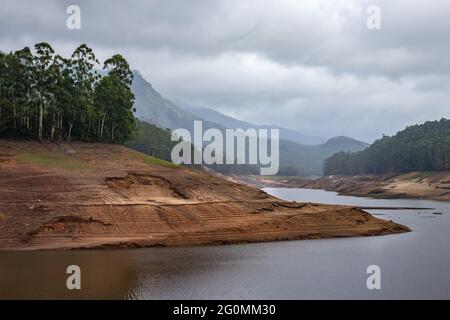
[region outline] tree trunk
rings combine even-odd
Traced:
[[[106,116],[106,114],[105,112],[102,118],[101,127],[100,135],[100,139],[104,138],[103,137],[104,124]]]
[[[59,141],[62,141],[63,131],[63,116],[64,115],[60,114],[59,125]]]
[[[71,132],[75,121],[76,115],[76,111],[73,115],[73,117],[69,124],[69,130],[68,135],[67,142],[70,142],[71,136]]]
[[[14,135],[16,135],[17,124],[16,113],[16,106],[15,99],[13,99],[13,114],[14,122],[13,120],[14,125],[13,123],[14,127]]]
[[[52,120],[51,135],[51,141],[55,140],[54,139],[55,125],[55,114],[53,111]]]
[[[88,117],[88,129],[87,136],[88,140],[90,138],[91,124],[91,118],[92,118],[90,114]]]
[[[43,118],[44,104],[42,103],[40,104],[39,113],[39,132],[38,134],[39,140],[42,140],[43,132]]]

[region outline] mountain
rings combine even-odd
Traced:
[[[293,175],[312,176],[322,175],[323,171],[324,160],[339,152],[354,152],[362,150],[368,147],[368,144],[348,137],[337,137],[329,140],[325,143],[313,146],[309,146],[297,144],[288,140],[280,140],[280,164],[282,168],[280,171],[280,175]]]
[[[158,125],[163,128],[168,128],[173,130],[177,128],[184,128],[192,126],[192,122],[198,118],[187,112],[163,97],[155,90],[150,83],[146,81],[138,71],[134,71],[133,74],[134,77],[132,85],[132,90],[135,96],[136,117],[143,121]]]
[[[396,173],[418,171],[443,171],[450,170],[450,120],[446,119],[442,119],[439,121],[430,121],[420,125],[411,126],[391,137],[385,136],[374,143],[368,148],[363,151],[355,153],[347,153],[341,152],[332,156],[326,160],[325,169],[325,174],[329,175],[334,174],[369,174]]]
[[[203,129],[216,128],[224,132],[225,128],[235,129],[240,128],[244,129],[253,128],[275,128],[271,126],[256,126],[249,123],[232,118],[212,110],[195,111],[190,108],[182,108],[165,98],[153,88],[151,84],[145,80],[138,71],[134,71],[134,78],[132,87],[135,97],[136,116],[139,120],[153,124],[163,128],[173,129],[184,128],[193,133],[193,124],[195,120],[203,120]],[[312,145],[301,144],[295,141],[312,138],[285,128],[281,128],[280,151],[280,175],[321,175],[323,171],[323,161],[335,153],[342,151],[358,151],[368,147],[365,143],[346,137],[333,138],[322,144]],[[215,166],[214,169],[225,173],[255,173],[255,166],[234,166]]]
[[[332,154],[341,151],[350,152],[354,152],[362,150],[368,147],[370,144],[355,139],[343,136],[340,136],[329,139],[326,143],[319,145],[319,146],[323,153]]]
[[[315,145],[320,144],[325,142],[325,138],[308,135],[289,129],[282,127],[271,125],[258,125],[251,123],[239,120],[221,113],[212,109],[206,108],[185,107],[185,109],[191,113],[196,115],[203,119],[213,122],[221,124],[227,128],[241,128],[245,130],[251,128],[258,129],[262,128],[267,129],[280,129],[280,139],[288,140],[305,145]]]

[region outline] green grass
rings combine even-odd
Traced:
[[[161,166],[174,169],[179,168],[180,168],[180,166],[176,164],[172,163],[168,161],[157,158],[151,156],[145,155],[144,158],[144,162],[148,164]]]
[[[424,179],[425,178],[429,177],[432,173],[433,172],[422,171],[424,172],[418,172],[412,175],[407,177],[406,179],[408,180],[415,181],[420,181]]]
[[[89,165],[81,161],[69,158],[70,157],[55,154],[51,153],[22,153],[17,156],[18,160],[29,162],[37,165],[49,167],[59,168],[73,170],[86,169],[90,167]]]

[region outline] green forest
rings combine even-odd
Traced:
[[[437,121],[430,121],[420,125],[411,126],[391,137],[385,136],[375,142],[369,147],[362,151],[355,153],[349,153],[341,152],[336,154],[325,160],[324,167],[324,175],[338,174],[342,175],[355,174],[378,174],[396,172],[427,171],[441,171],[450,170],[450,120],[444,119]]]
[[[171,137],[172,135],[170,129],[162,129],[158,126],[135,119],[136,123],[136,133],[124,144],[133,149],[151,156],[162,159],[167,161],[171,161],[171,153],[172,149],[178,142],[171,141]]]
[[[33,50],[27,47],[7,54],[0,52],[0,138],[22,138],[49,139],[55,141],[69,141],[73,139],[90,142],[107,142],[120,143],[126,141],[135,130],[135,121],[133,113],[134,96],[130,88],[134,77],[127,62],[119,53],[104,61],[103,71],[92,49],[84,44],[77,47],[69,59],[56,54],[50,44],[42,42],[35,45]]]

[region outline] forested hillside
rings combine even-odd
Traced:
[[[377,141],[367,149],[356,153],[347,153],[341,152],[334,155],[325,161],[324,170],[325,175],[338,174],[372,174],[394,172],[427,171],[441,171],[450,170],[450,120],[442,119],[438,121],[427,122],[424,124],[411,126],[391,137],[385,136]]]
[[[125,145],[140,152],[168,161],[171,161],[171,153],[172,149],[178,142],[171,141],[171,133],[170,129],[162,129],[155,125],[141,121],[136,118],[136,126],[137,130],[133,138],[125,143]]]
[[[134,130],[133,102],[134,96],[130,88],[133,76],[126,59],[117,54],[103,62],[104,77],[97,72],[100,66],[92,49],[83,44],[78,47],[69,58],[57,55],[49,43],[37,43],[34,52],[28,48],[5,54],[0,52],[0,138],[30,138],[60,140],[78,139],[84,141],[124,142]]]

